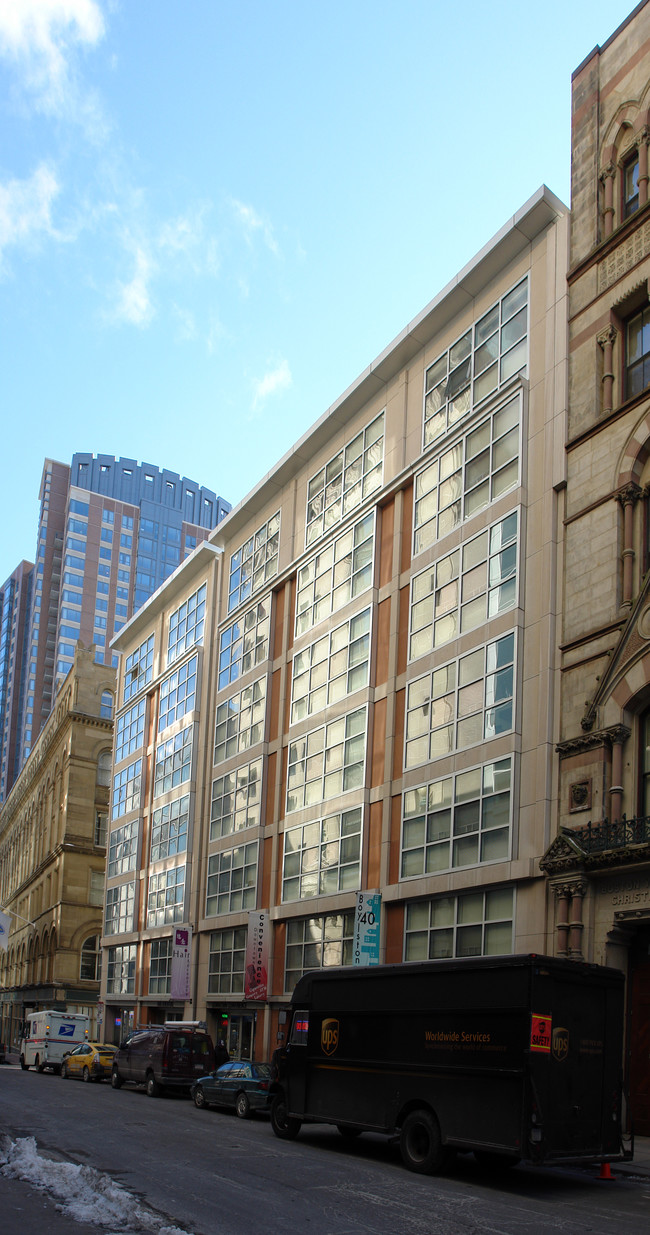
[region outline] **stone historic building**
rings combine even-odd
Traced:
[[[72,667],[57,693],[52,712],[0,812],[0,908],[12,917],[7,951],[0,951],[0,1038],[15,1046],[26,1009],[57,1008],[88,1013],[96,1027],[99,980],[101,922],[104,891],[107,819],[112,751],[115,669],[94,663],[94,650],[77,647]]]
[[[602,47],[596,47],[574,74],[572,86],[572,212],[569,269],[569,408],[565,524],[564,603],[561,638],[561,726],[559,748],[559,831],[541,865],[549,876],[549,951],[623,968],[628,976],[627,1073],[636,1132],[650,1134],[650,301],[650,207],[648,157],[650,134],[650,4],[643,2]]]

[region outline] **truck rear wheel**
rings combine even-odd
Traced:
[[[301,1128],[301,1120],[288,1116],[286,1100],[284,1092],[278,1092],[275,1097],[271,1106],[270,1119],[273,1131],[278,1138],[291,1140],[296,1138]]]
[[[28,1070],[29,1066],[25,1061],[24,1057],[22,1054],[20,1057],[20,1065],[22,1070]]]
[[[149,1097],[160,1097],[161,1089],[153,1073],[149,1072],[147,1075],[145,1084],[146,1092]]]
[[[35,1066],[38,1073],[43,1073],[45,1064],[41,1064],[39,1055],[36,1055],[35,1062]]]
[[[404,1120],[400,1135],[400,1152],[405,1166],[415,1173],[431,1174],[441,1170],[445,1163],[447,1155],[442,1143],[442,1138],[439,1124],[432,1112],[422,1108],[411,1112]]]
[[[111,1074],[111,1086],[115,1089],[119,1089],[122,1084],[122,1078],[120,1077],[118,1069],[114,1067]]]

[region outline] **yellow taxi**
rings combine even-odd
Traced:
[[[63,1078],[70,1077],[79,1077],[86,1082],[107,1078],[111,1076],[113,1057],[117,1048],[109,1044],[93,1042],[84,1042],[65,1055],[61,1064],[60,1073]]]

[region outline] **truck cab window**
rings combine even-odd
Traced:
[[[308,1029],[309,1025],[308,1012],[305,1010],[297,1010],[294,1015],[291,1032],[290,1043],[307,1045]]]

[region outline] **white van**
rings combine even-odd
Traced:
[[[47,1067],[59,1071],[64,1054],[88,1039],[90,1018],[86,1015],[47,1010],[28,1013],[20,1046],[20,1067],[25,1070],[33,1064],[40,1073]]]

